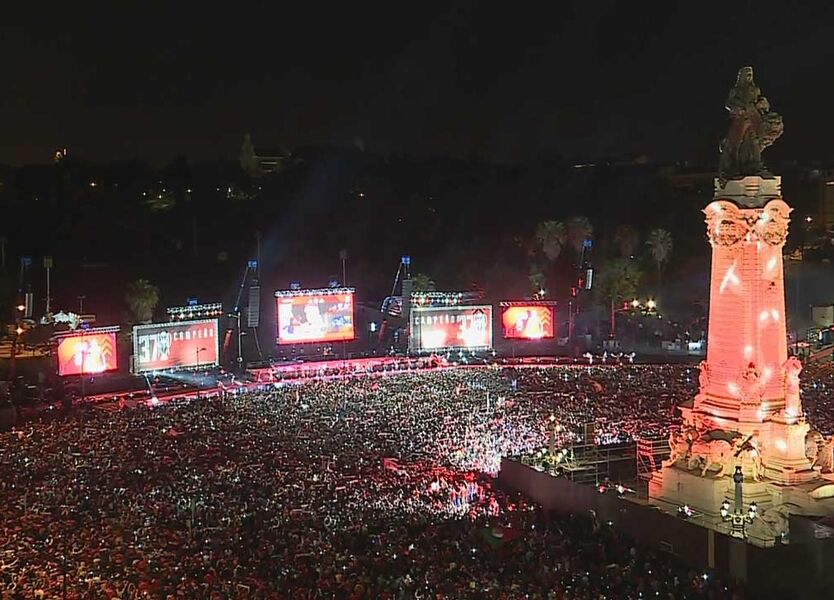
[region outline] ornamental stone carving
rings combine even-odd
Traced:
[[[801,416],[802,412],[800,393],[799,375],[802,370],[802,364],[797,357],[792,356],[788,358],[783,367],[785,372],[785,410],[788,415],[794,417]]]
[[[742,382],[741,398],[742,404],[751,405],[756,405],[760,404],[763,393],[762,382],[758,369],[754,363],[750,362],[746,368],[744,368],[740,374]]]
[[[703,359],[699,364],[699,386],[701,391],[705,391],[709,385],[710,381],[710,370],[709,363]]]
[[[731,247],[741,243],[763,242],[771,246],[781,246],[786,242],[791,208],[781,200],[771,200],[762,209],[742,208],[730,200],[716,199],[705,210],[708,239],[713,246]]]

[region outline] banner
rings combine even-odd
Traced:
[[[492,348],[492,305],[479,305],[477,306],[419,307],[412,308],[410,323],[410,344],[413,351],[434,351],[448,349],[459,349],[482,350]]]
[[[217,319],[176,322],[135,326],[133,332],[134,364],[134,373],[138,373],[205,366],[215,366],[219,364],[219,340]]]

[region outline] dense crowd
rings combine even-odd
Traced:
[[[68,419],[28,425],[0,436],[0,598],[86,598],[488,598],[721,598],[734,594],[716,581],[684,569],[670,556],[641,548],[589,516],[555,518],[492,487],[492,477],[504,455],[528,453],[547,444],[552,414],[566,438],[579,437],[585,423],[594,422],[598,440],[604,443],[663,433],[672,421],[675,402],[692,396],[698,372],[688,366],[636,367],[465,368],[307,382],[234,397],[118,410],[89,409]]]
[[[807,363],[800,376],[802,406],[807,415],[809,421],[818,432],[826,436],[834,434],[834,382],[834,364],[827,362]]]

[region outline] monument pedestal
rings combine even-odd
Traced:
[[[702,476],[696,472],[692,472],[678,466],[665,466],[662,470],[656,473],[649,482],[649,496],[654,503],[670,512],[677,512],[681,506],[688,505],[707,524],[721,524],[720,507],[725,500],[732,500],[734,491],[732,478],[726,474],[718,476]],[[743,499],[746,505],[754,501],[762,509],[770,508],[772,504],[772,495],[768,490],[766,481],[752,482],[744,484],[744,494]]]
[[[810,430],[810,426],[802,419],[785,419],[784,415],[779,415],[768,423],[769,435],[773,447],[766,453],[764,465],[765,474],[767,478],[780,484],[789,485],[801,484],[818,479],[820,475],[819,471],[813,469],[812,463],[805,455],[806,437]]]

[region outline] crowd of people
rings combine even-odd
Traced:
[[[320,598],[371,599],[440,598],[730,598],[739,593],[678,564],[672,556],[640,547],[589,515],[556,518],[492,486],[502,456],[525,454],[546,446],[554,422],[565,439],[579,439],[591,422],[599,444],[664,434],[675,419],[674,404],[691,397],[697,385],[697,370],[691,367],[627,365],[531,368],[486,367],[433,370],[289,384],[231,397],[111,410],[88,409],[63,420],[27,424],[0,437],[0,598]]]
[[[827,436],[834,435],[834,382],[834,364],[826,361],[806,363],[800,377],[802,406],[813,428],[821,434]]]

